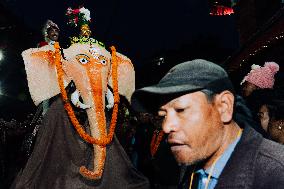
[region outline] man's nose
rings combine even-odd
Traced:
[[[165,133],[169,133],[172,132],[177,131],[178,127],[178,121],[176,117],[172,114],[168,113],[165,117],[162,124],[162,128]]]

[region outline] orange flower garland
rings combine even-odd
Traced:
[[[152,138],[150,146],[150,151],[152,158],[155,155],[162,140],[164,135],[164,133],[161,129],[160,131],[156,130],[155,130],[153,135]]]
[[[106,157],[106,147],[103,147],[99,146],[99,149],[100,147],[102,151],[100,152],[102,153],[99,160],[98,161],[97,170],[99,171],[95,172],[91,171],[86,168],[85,166],[81,166],[79,172],[80,170],[81,175],[82,175],[87,178],[90,179],[99,179],[102,175],[105,161]]]
[[[54,45],[55,49],[55,61],[58,77],[58,81],[62,97],[64,104],[64,108],[65,108],[72,123],[78,133],[82,139],[89,143],[94,144],[101,146],[105,146],[111,142],[113,138],[114,133],[117,119],[118,111],[119,98],[118,87],[118,78],[117,71],[118,63],[116,59],[116,51],[115,47],[111,46],[112,54],[112,72],[113,86],[114,100],[114,104],[112,116],[110,126],[109,133],[104,137],[99,138],[101,139],[97,139],[91,136],[83,129],[78,120],[68,99],[67,93],[64,87],[63,77],[64,73],[62,66],[61,60],[60,47],[58,42],[57,41]]]

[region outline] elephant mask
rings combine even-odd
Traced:
[[[111,127],[116,124],[116,119],[119,97],[118,93],[124,96],[130,101],[131,96],[135,88],[135,71],[130,59],[114,50],[112,54],[98,44],[84,44],[76,43],[71,45],[68,49],[64,49],[64,60],[59,52],[59,44],[55,43],[55,50],[47,46],[39,48],[34,48],[26,50],[22,54],[24,60],[30,94],[36,106],[43,101],[61,93],[65,104],[64,106],[72,123],[81,137],[88,142],[93,144],[94,152],[94,171],[87,170],[83,165],[80,169],[80,173],[84,176],[91,179],[100,179],[102,175],[106,156],[106,145],[110,143],[115,129]],[[90,135],[85,132],[80,126],[75,116],[64,89],[71,80],[76,84],[77,100],[73,101],[79,103],[79,107],[83,107],[86,111],[90,127]],[[113,116],[111,122],[110,131],[107,131],[106,121],[104,109],[106,105],[105,96],[109,90],[107,86],[113,87],[114,99],[114,103]],[[83,102],[79,101],[78,95],[82,97]]]

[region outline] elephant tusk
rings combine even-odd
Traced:
[[[114,104],[114,98],[113,93],[109,90],[111,89],[107,88],[106,99],[107,97],[107,103],[109,104],[106,105],[107,109],[109,109],[113,108]]]
[[[90,105],[87,105],[83,103],[79,100],[79,91],[76,89],[71,95],[71,102],[77,107],[83,109],[87,109],[91,107]]]

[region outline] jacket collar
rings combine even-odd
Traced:
[[[240,140],[236,146],[231,156],[223,170],[219,178],[215,189],[223,189],[238,188],[247,189],[252,188],[254,177],[255,164],[261,141],[262,143],[263,137],[249,126],[246,126],[244,130]],[[181,166],[179,186],[181,188],[188,188],[188,179],[193,169],[192,165],[191,167]]]
[[[253,184],[254,176],[255,164],[260,144],[263,140],[262,136],[253,129],[247,125],[244,130],[243,134],[240,140],[225,167],[221,174],[217,184],[216,189],[221,189],[238,188],[247,189],[252,188]]]

